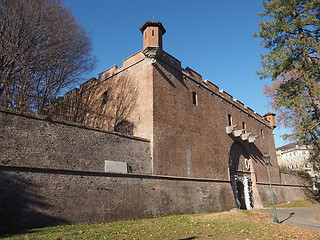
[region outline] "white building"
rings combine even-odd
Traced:
[[[312,177],[317,176],[319,176],[319,173],[315,171],[314,166],[314,165],[310,160],[313,154],[312,146],[308,145],[299,145],[296,141],[295,143],[291,143],[280,147],[276,149],[277,156],[279,167],[283,169],[287,169],[297,171],[307,171]]]

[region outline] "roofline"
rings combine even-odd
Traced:
[[[290,143],[279,147],[275,149],[277,150],[281,150],[286,148],[289,147],[296,145],[300,145],[299,144],[298,140],[297,142]]]
[[[166,31],[161,22],[156,22],[146,21],[142,27],[140,29],[141,32],[143,33],[143,32],[146,28],[150,26],[159,27],[161,29],[162,35],[165,34]]]

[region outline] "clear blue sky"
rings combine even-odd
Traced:
[[[254,33],[258,31],[260,19],[257,13],[263,11],[262,0],[246,0],[242,1],[236,0],[221,1],[207,0],[183,0],[164,0],[160,1],[150,0],[126,0],[118,1],[96,0],[64,0],[64,6],[70,8],[77,20],[88,31],[93,43],[93,53],[98,59],[96,69],[87,77],[96,77],[102,72],[113,65],[121,66],[123,59],[142,49],[142,35],[139,29],[146,21],[161,21],[167,31],[163,37],[163,49],[181,61],[183,68],[188,66],[201,74],[204,80],[208,79],[255,111],[262,115],[271,110],[267,106],[267,100],[263,93],[263,85],[268,84],[268,80],[260,80],[255,73],[255,69],[260,69],[260,53],[265,51],[259,44],[259,39],[253,37]],[[285,133],[285,129],[277,127],[275,138],[276,148],[286,143],[279,136]]]

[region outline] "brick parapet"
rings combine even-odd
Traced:
[[[144,60],[144,55],[143,57],[142,51],[140,51],[123,60],[123,65],[119,67],[116,65],[114,65],[106,70],[99,74],[99,78],[98,79],[94,77],[80,85],[80,88],[75,88],[65,93],[63,97],[60,97],[56,99],[55,104],[61,104],[64,102],[69,101],[72,99],[76,99],[76,97],[85,92],[93,88],[97,85],[101,84],[103,82],[107,81],[118,74],[130,68]],[[49,108],[51,107],[50,105]]]
[[[160,61],[170,66],[176,70],[181,72],[185,78],[195,82],[199,84],[199,87],[202,87],[207,90],[219,97],[223,100],[238,108],[241,111],[247,114],[261,123],[269,128],[271,128],[271,127],[268,121],[263,117],[259,114],[254,111],[249,107],[244,105],[242,102],[237,99],[234,99],[232,95],[227,92],[223,90],[219,90],[219,87],[208,80],[202,81],[202,76],[198,73],[189,67],[183,68],[181,68],[181,62],[167,53],[163,51],[163,53],[160,58]],[[174,64],[177,63],[179,64]]]
[[[205,80],[204,82],[209,90],[213,92],[219,93],[219,87],[210,81],[209,80]]]
[[[180,71],[186,78],[200,84],[199,87],[203,87],[207,90],[219,97],[223,100],[238,108],[241,111],[249,115],[266,126],[271,128],[270,123],[263,117],[259,114],[254,111],[249,107],[244,105],[242,102],[237,99],[234,99],[232,95],[227,92],[223,90],[220,90],[218,86],[208,80],[202,81],[202,76],[194,70],[189,67],[183,68],[181,66],[181,62],[163,50],[159,60],[170,66],[176,70]],[[123,60],[123,65],[119,67],[115,65],[111,67],[105,71],[99,74],[99,81],[95,78],[91,79],[85,83],[80,86],[80,92],[85,91],[86,88],[91,85],[93,81],[97,81],[97,84],[105,79],[110,78],[122,71],[143,60],[144,56],[142,50],[134,54]],[[74,97],[75,93],[79,93],[79,90],[74,89],[66,93],[65,97]]]
[[[164,51],[162,51],[162,53],[159,59],[165,63],[165,64],[169,64],[172,67],[179,71],[183,70],[183,68],[181,68],[181,62],[177,59],[166,52]]]
[[[143,53],[142,54],[142,50],[138,51],[138,52],[134,54],[129,57],[128,57],[123,60],[123,64],[122,66],[118,68],[118,72],[119,71],[123,69],[127,68],[144,59],[145,57]]]
[[[99,80],[104,79],[115,74],[116,73],[118,69],[117,65],[114,65],[111,67],[99,74],[99,79],[101,79]]]
[[[187,67],[183,70],[185,70],[185,74],[187,74],[187,75],[192,77],[193,79],[199,83],[203,83],[202,78],[202,76],[198,73],[192,69],[188,67]]]
[[[230,101],[233,100],[233,96],[232,95],[228,93],[223,90],[218,91],[221,93],[224,98],[230,100]]]
[[[95,131],[100,132],[106,133],[132,139],[148,142],[150,143],[150,140],[143,138],[135,136],[123,134],[118,132],[105,130],[81,124],[74,122],[51,118],[49,120],[45,120],[45,115],[37,114],[25,113],[27,112],[22,112],[15,110],[5,109],[0,107],[0,113],[9,114],[32,119],[51,123],[56,124],[60,124],[73,127]]]

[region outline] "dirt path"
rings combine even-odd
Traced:
[[[279,222],[283,224],[294,226],[298,227],[312,230],[318,232],[320,232],[320,221],[314,219],[316,216],[320,214],[320,206],[316,206],[312,207],[290,208],[277,208],[277,214]],[[272,214],[272,209],[262,209],[260,210],[255,210],[253,211],[264,212],[268,212]],[[266,220],[271,221],[273,221],[273,215],[269,216],[271,217],[266,218]]]

